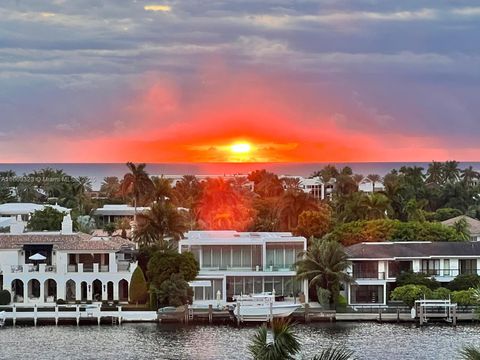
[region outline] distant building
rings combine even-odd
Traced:
[[[133,220],[135,213],[135,208],[129,205],[123,204],[105,204],[102,208],[98,208],[94,211],[94,215],[97,220],[97,225],[102,226],[108,223],[113,223],[120,219],[127,218],[125,219]],[[136,207],[137,214],[150,210],[150,207]]]
[[[222,303],[231,302],[239,295],[274,291],[276,296],[291,301],[301,293],[306,294],[308,302],[307,281],[296,281],[296,271],[294,265],[297,260],[297,255],[307,249],[307,240],[302,237],[294,237],[291,233],[281,232],[257,232],[215,231],[189,231],[184,239],[179,242],[179,252],[191,251],[199,263],[200,271],[196,281],[190,283],[194,290],[194,304],[216,304],[218,294]]]
[[[297,179],[299,184],[300,189],[304,192],[309,194],[316,199],[323,200],[327,197],[331,197],[332,193],[333,193],[334,183],[325,183],[318,177],[306,178],[298,176],[285,175],[281,175],[280,179],[286,178],[291,179]]]
[[[72,211],[70,209],[56,205],[45,204],[25,203],[6,203],[0,205],[0,219],[3,217],[9,217],[16,218],[20,217],[24,221],[28,221],[33,213],[36,211],[41,211],[48,207],[52,208],[60,212],[68,214]]]
[[[348,304],[352,306],[371,305],[386,306],[389,300],[391,291],[396,287],[396,279],[402,272],[409,271],[426,274],[443,284],[451,281],[457,276],[463,274],[480,274],[480,242],[375,242],[355,244],[345,249],[352,264],[349,272],[355,282],[346,286]]]
[[[447,226],[452,226],[459,221],[463,219],[467,222],[468,229],[470,233],[470,237],[471,241],[480,241],[480,221],[476,219],[470,217],[468,216],[462,215],[444,221],[441,223]]]
[[[371,193],[383,191],[385,190],[385,186],[384,185],[381,181],[375,182],[366,177],[359,183],[359,191],[367,193]]]

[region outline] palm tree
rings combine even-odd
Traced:
[[[312,360],[349,360],[353,359],[353,356],[354,352],[340,347],[334,347],[332,346],[324,350],[319,354],[315,356]]]
[[[425,221],[424,209],[428,202],[426,199],[417,200],[413,198],[414,199],[411,199],[405,204],[404,211],[407,215],[408,221],[418,221],[422,222]]]
[[[461,171],[461,177],[464,184],[470,187],[474,185],[475,185],[476,179],[477,181],[480,177],[480,173],[475,170],[474,170],[472,166],[470,166]]]
[[[106,197],[109,199],[113,199],[119,196],[120,192],[120,182],[118,178],[118,177],[113,176],[111,177],[105,177],[101,185],[100,189],[100,193],[101,195]]]
[[[83,214],[84,210],[85,204],[89,198],[87,193],[92,191],[92,184],[90,178],[82,176],[75,179],[72,185],[72,188],[75,199],[78,204],[78,207],[81,214]]]
[[[295,355],[300,351],[300,341],[293,331],[288,320],[282,318],[278,319],[272,319],[271,328],[272,341],[269,341],[269,331],[266,326],[263,326],[258,329],[254,335],[249,350],[250,354],[252,355],[254,360],[291,360],[295,359]]]
[[[452,183],[458,182],[460,178],[460,173],[459,164],[458,162],[453,160],[454,161],[446,161],[443,166],[444,177],[445,181]]]
[[[352,177],[352,178],[357,185],[358,187],[360,184],[364,179],[365,178],[364,175],[360,174],[354,174]]]
[[[170,199],[172,195],[172,193],[171,180],[163,177],[154,177],[152,178],[153,188],[152,193],[153,201],[160,202],[166,201],[167,198]]]
[[[428,165],[428,167],[426,175],[426,183],[429,184],[433,184],[440,185],[444,183],[444,170],[443,172],[444,167],[443,163],[434,161]]]
[[[136,221],[137,215],[137,207],[141,199],[145,199],[149,197],[153,189],[153,185],[151,180],[149,176],[145,170],[146,164],[143,163],[136,165],[131,162],[129,162],[126,164],[130,171],[130,173],[125,174],[123,180],[121,184],[121,191],[124,197],[129,194],[133,194],[134,208],[135,206],[134,215],[134,221]]]
[[[138,223],[133,234],[134,240],[143,245],[149,245],[157,243],[163,245],[167,237],[177,241],[184,237],[183,235],[187,228],[183,217],[171,203],[167,202],[154,203],[149,211],[137,215]]]
[[[321,288],[329,290],[332,295],[329,303],[336,304],[339,294],[341,282],[351,282],[351,278],[346,271],[350,267],[350,263],[342,245],[335,241],[326,239],[321,240],[316,239],[308,250],[303,253],[303,258],[297,261],[297,278],[300,280],[309,280],[309,287]]]
[[[384,194],[378,193],[374,193],[370,195],[365,195],[361,201],[361,205],[363,209],[362,213],[365,214],[365,220],[369,220],[382,219],[387,218],[387,214],[393,211],[390,204],[390,200]]]
[[[473,346],[466,346],[461,350],[460,355],[463,357],[460,359],[467,360],[480,360],[480,349]]]
[[[372,186],[374,192],[375,190],[375,188],[376,184],[381,182],[382,178],[380,175],[376,174],[370,174],[366,177],[372,182]]]
[[[281,181],[285,189],[285,190],[290,191],[288,190],[297,191],[301,191],[301,186],[300,179],[298,178],[285,177],[281,179]]]
[[[281,229],[285,231],[293,231],[297,227],[298,223],[298,216],[304,211],[310,210],[315,211],[319,208],[318,204],[313,197],[303,192],[291,191],[287,191],[282,197],[279,202],[279,207],[278,211]]]
[[[459,239],[464,240],[462,241],[467,241],[470,239],[471,235],[469,228],[469,226],[467,220],[463,217],[456,221],[452,226],[458,235]]]
[[[130,220],[127,218],[120,218],[115,222],[116,228],[116,230],[121,230],[121,237],[125,239],[127,239],[127,231],[131,229],[131,227]]]

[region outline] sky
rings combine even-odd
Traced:
[[[453,159],[467,161],[480,160],[480,6],[479,1],[405,0],[289,0],[193,0],[171,1],[79,0],[1,0],[0,8],[0,162],[217,162],[424,161]]]

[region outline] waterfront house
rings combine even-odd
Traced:
[[[69,214],[72,210],[58,205],[43,204],[27,203],[6,203],[0,205],[0,219],[5,218],[20,218],[24,221],[28,221],[33,213],[36,211],[43,211],[46,207],[50,207],[62,213]]]
[[[451,281],[460,274],[480,274],[480,242],[413,242],[379,242],[361,243],[350,246],[346,250],[349,258],[352,263],[349,271],[355,282],[347,285],[346,291],[349,305],[387,305],[391,291],[396,287],[396,278],[402,271],[412,271],[416,273],[425,273],[441,283],[446,283]]]
[[[365,193],[371,193],[385,191],[385,187],[383,183],[380,181],[375,182],[370,179],[366,177],[359,183],[358,188],[358,190]]]
[[[23,232],[22,224],[12,224],[10,233],[0,235],[0,288],[10,291],[13,303],[20,304],[44,304],[53,303],[60,299],[70,302],[100,301],[107,300],[124,302],[128,301],[128,290],[132,274],[137,265],[132,255],[135,247],[132,242],[118,237],[97,237],[72,231],[72,221],[69,214],[63,219],[62,230],[57,232]]]
[[[444,221],[441,223],[447,226],[453,226],[459,221],[464,219],[466,221],[468,230],[469,230],[470,236],[470,240],[473,241],[480,241],[480,221],[474,218],[469,217],[469,216],[462,215]]]
[[[303,237],[296,237],[287,232],[247,232],[225,231],[189,231],[179,245],[179,252],[189,251],[193,253],[200,265],[200,271],[198,277],[191,285],[194,290],[194,304],[218,304],[219,300],[223,304],[234,301],[234,297],[239,295],[274,291],[278,299],[293,301],[298,301],[297,297],[302,293],[308,295],[306,281],[296,281],[295,263],[299,254],[307,248],[307,240]]]

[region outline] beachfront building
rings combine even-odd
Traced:
[[[358,188],[358,190],[365,193],[371,193],[383,191],[385,190],[385,187],[383,183],[379,181],[373,182],[375,181],[373,181],[367,177],[366,177],[359,183]]]
[[[109,223],[114,223],[119,220],[125,218],[131,220],[133,220],[135,213],[135,207],[125,204],[105,204],[102,208],[98,208],[94,211],[94,215],[98,226],[102,226]],[[137,207],[136,210],[137,214],[150,210],[150,207]]]
[[[132,274],[137,265],[133,258],[134,244],[127,240],[117,237],[97,237],[72,231],[72,220],[68,214],[64,219],[61,232],[49,232],[23,233],[21,225],[15,224],[10,228],[14,233],[0,234],[0,288],[10,291],[13,303],[20,304],[49,304],[61,299],[71,303],[91,301],[116,301],[124,302],[128,301],[128,290]]]
[[[350,246],[346,250],[352,264],[349,272],[355,282],[347,285],[346,293],[349,305],[353,306],[366,305],[387,305],[391,292],[396,286],[396,277],[404,271],[412,271],[416,273],[425,273],[441,283],[446,283],[451,281],[460,274],[480,274],[480,242],[379,242],[361,243]]]
[[[299,189],[306,193],[311,195],[314,199],[323,200],[327,197],[331,197],[333,193],[334,186],[334,182],[325,183],[318,177],[305,178],[299,176],[281,175],[279,179],[294,179],[298,181],[298,185]]]
[[[453,226],[457,223],[462,220],[466,220],[468,230],[470,234],[470,240],[473,241],[480,241],[480,221],[474,218],[465,215],[461,215],[444,221],[441,223],[447,226]]]
[[[294,237],[291,233],[283,232],[257,232],[215,231],[189,231],[179,245],[179,252],[192,251],[200,265],[200,271],[196,280],[190,283],[194,290],[194,303],[199,305],[225,303],[234,301],[234,297],[239,295],[274,291],[278,300],[297,301],[301,293],[308,295],[306,282],[296,280],[295,263],[299,254],[307,248],[307,240],[302,237]]]

